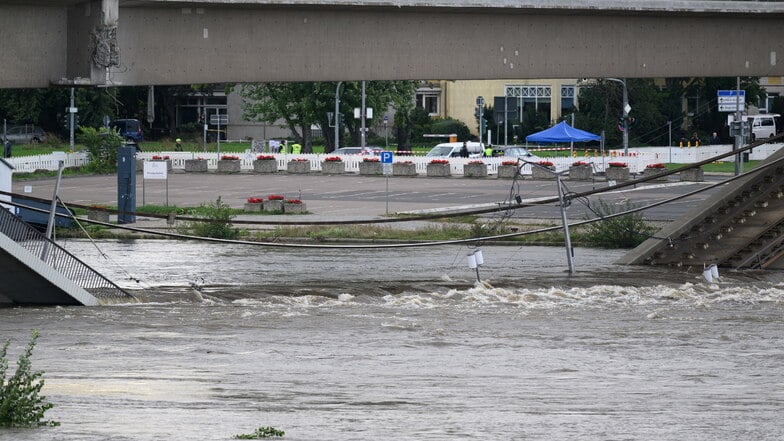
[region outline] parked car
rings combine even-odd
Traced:
[[[112,122],[111,127],[119,132],[120,135],[127,141],[133,141],[138,143],[143,141],[142,123],[136,119],[119,119]]]
[[[537,162],[543,159],[533,154],[525,148],[521,146],[509,146],[507,147],[501,147],[494,150],[494,155],[524,160],[530,162]]]
[[[10,127],[6,133],[7,140],[15,144],[41,143],[46,141],[46,134],[41,127],[36,126],[29,124],[25,124],[25,125]]]
[[[367,146],[365,147],[344,147],[337,149],[329,154],[342,155],[349,155],[372,156],[379,156],[381,151],[384,149],[374,146]]]
[[[464,142],[450,142],[448,143],[441,143],[432,148],[426,155],[428,157],[461,157],[461,152]],[[465,143],[470,157],[474,158],[482,156],[484,148],[484,143],[469,141]]]

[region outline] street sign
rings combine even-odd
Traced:
[[[392,164],[393,162],[393,152],[389,151],[382,151],[381,154],[381,160],[382,164]]]
[[[733,97],[733,98],[737,96],[739,91],[740,99],[743,100],[745,99],[745,90],[718,90],[717,92],[717,96],[720,97]]]
[[[717,90],[718,112],[730,112],[745,111],[745,90]]]
[[[742,103],[740,104],[745,104],[745,96],[735,97],[731,97],[719,96],[718,99],[718,103],[721,104],[734,104],[737,102]]]
[[[721,112],[732,112],[741,111],[741,112],[745,111],[745,103],[741,102],[739,107],[734,103],[728,104],[730,103],[724,104],[718,104],[718,111]]]
[[[393,171],[393,167],[391,163],[386,163],[382,164],[382,174],[385,176],[392,175]]]

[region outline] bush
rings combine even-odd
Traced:
[[[78,142],[86,146],[90,158],[90,162],[86,168],[89,171],[97,173],[112,173],[117,171],[117,150],[118,146],[124,145],[123,139],[116,130],[111,130],[103,128],[99,130],[89,127],[80,127],[80,132],[77,138]]]
[[[434,121],[431,126],[431,133],[436,134],[457,134],[458,140],[465,140],[469,139],[471,135],[470,130],[464,122],[455,119],[448,118]]]
[[[626,215],[604,219],[588,225],[585,237],[588,243],[594,246],[609,248],[631,248],[635,247],[651,236],[656,229],[648,224],[638,212]],[[597,216],[604,218],[615,213],[627,211],[636,207],[628,202],[618,209],[600,200],[593,210]]]
[[[43,420],[45,412],[54,406],[50,403],[45,402],[46,397],[39,395],[44,383],[42,371],[33,371],[30,359],[39,334],[37,330],[32,332],[32,336],[25,351],[20,357],[17,363],[16,373],[7,381],[5,380],[8,367],[7,350],[11,341],[7,340],[0,350],[0,427],[27,427],[48,425],[55,426],[60,424],[56,422]]]
[[[267,427],[260,427],[256,429],[256,431],[250,434],[239,434],[234,436],[235,439],[256,439],[276,437],[283,437],[286,433],[283,431],[269,426]]]
[[[234,210],[228,205],[222,202],[220,195],[214,203],[203,204],[193,210],[195,214],[206,219],[202,222],[196,222],[187,227],[192,229],[194,234],[198,236],[225,239],[236,239],[239,235],[239,230],[231,227],[231,221],[235,217]]]

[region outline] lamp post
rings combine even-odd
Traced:
[[[339,81],[336,86],[335,101],[335,105],[334,122],[335,126],[334,131],[334,148],[335,150],[339,148],[339,135],[340,117],[339,119],[340,111],[340,106],[339,108],[340,101],[339,97],[340,87],[342,85],[342,81]]]
[[[626,80],[624,79],[610,78],[606,78],[606,80],[617,82],[621,83],[623,87],[623,111],[622,115],[623,121],[623,139],[624,155],[628,155],[628,145],[629,137],[628,133],[629,129],[628,124],[628,115],[631,109],[628,103],[628,94]]]
[[[480,145],[483,141],[483,131],[484,127],[483,114],[484,98],[480,95],[476,100],[476,104],[478,108],[479,126],[479,139]]]

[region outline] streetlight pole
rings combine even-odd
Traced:
[[[335,150],[339,148],[339,133],[340,121],[339,114],[340,110],[339,103],[340,103],[339,94],[340,88],[342,84],[342,81],[339,81],[336,86],[335,101],[334,124],[335,124],[334,131],[334,148]]]
[[[629,116],[630,107],[628,103],[628,93],[627,88],[626,79],[606,78],[606,80],[617,82],[621,83],[623,87],[623,111],[622,115],[623,121],[623,141],[624,155],[628,154],[629,137],[628,114]]]

